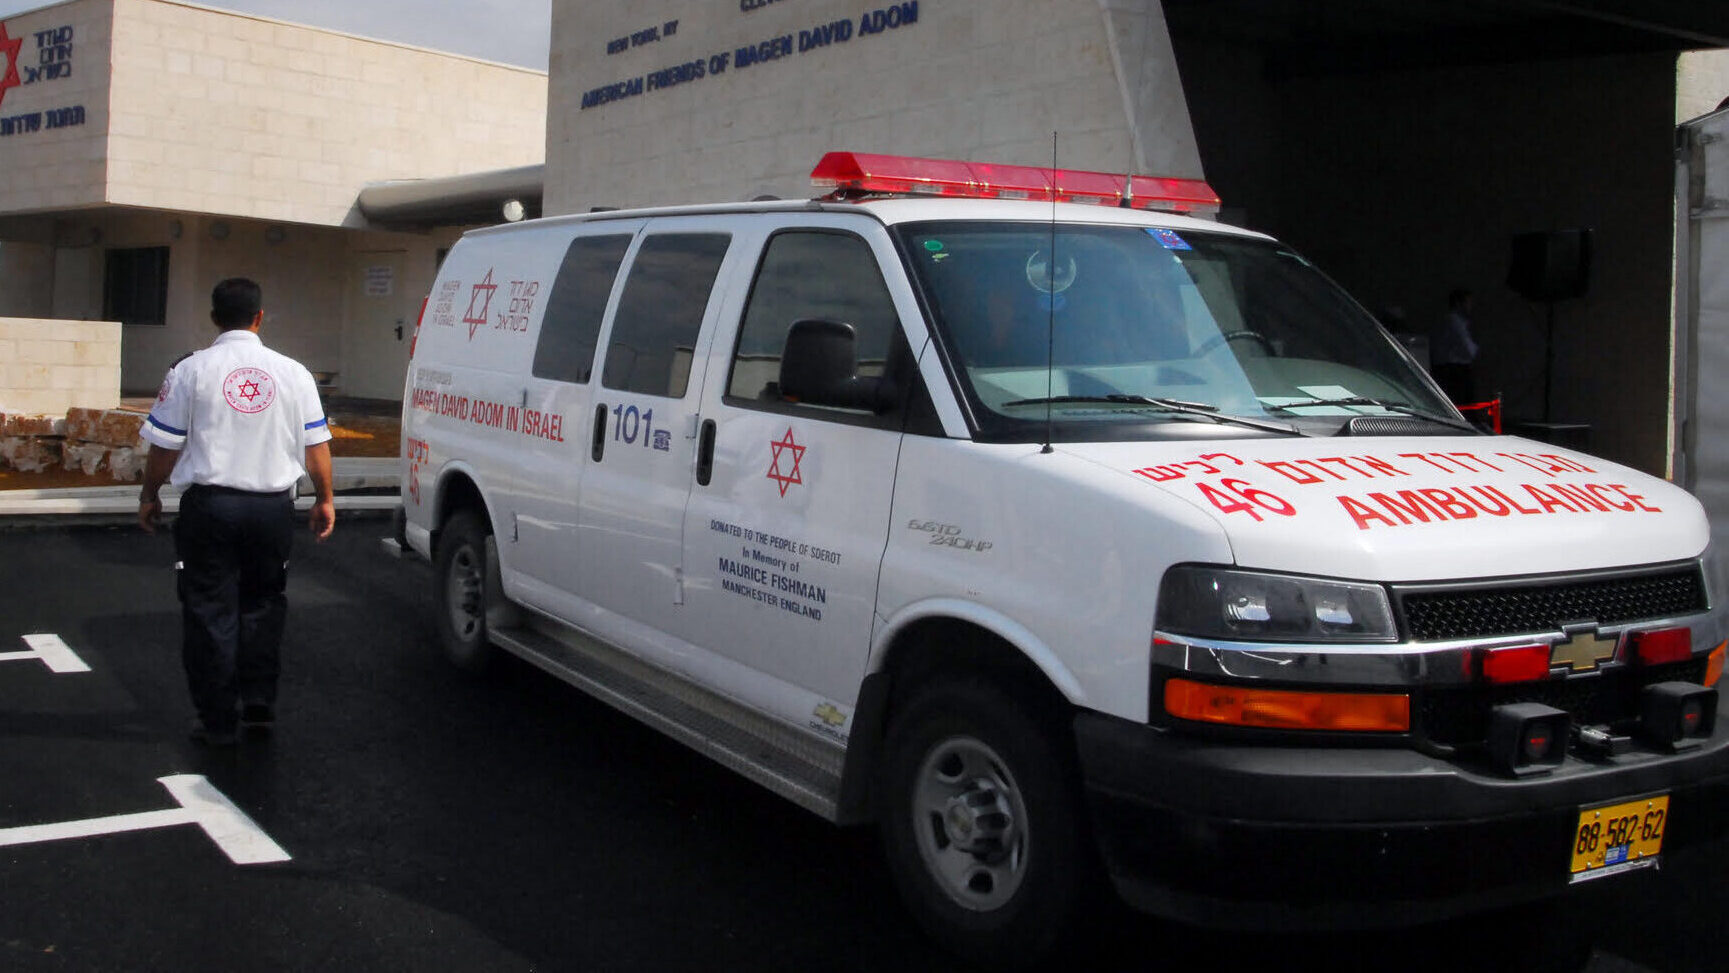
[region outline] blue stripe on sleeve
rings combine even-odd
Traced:
[[[319,420],[305,424],[304,429],[308,431],[327,425],[327,418],[320,418]]]
[[[186,430],[178,429],[167,425],[159,420],[152,414],[147,417],[149,423],[159,429],[174,436],[183,436],[187,435]]]

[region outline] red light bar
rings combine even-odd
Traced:
[[[1159,177],[847,152],[827,152],[810,174],[814,186],[833,189],[836,197],[864,195],[916,195],[1089,203],[1116,206],[1126,198],[1130,207],[1196,215],[1215,215],[1220,204],[1219,196],[1202,180]]]
[[[1550,670],[1550,647],[1545,644],[1496,649],[1480,653],[1482,678],[1489,683],[1510,683],[1532,681],[1547,677]]]
[[[1691,633],[1687,627],[1630,633],[1628,659],[1640,665],[1655,665],[1689,660],[1692,655]]]

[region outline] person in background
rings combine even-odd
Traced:
[[[1473,365],[1480,350],[1471,332],[1472,293],[1464,288],[1455,288],[1448,295],[1448,312],[1431,331],[1429,346],[1430,372],[1453,403],[1471,403],[1477,401]]]
[[[173,526],[182,614],[182,659],[199,720],[192,739],[210,746],[234,745],[240,727],[267,728],[274,723],[286,598],[287,567],[293,538],[294,486],[304,473],[310,477],[316,494],[310,517],[310,529],[321,542],[335,527],[328,425],[313,377],[301,363],[266,348],[258,337],[263,318],[260,286],[245,278],[228,278],[215,286],[210,317],[221,333],[209,347],[186,357],[171,367],[142,432],[150,445],[138,515],[139,526],[152,534],[163,510],[158,492],[166,481],[181,489],[180,510]]]

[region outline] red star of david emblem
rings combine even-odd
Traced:
[[[785,496],[790,485],[803,483],[800,468],[802,457],[807,447],[795,443],[792,429],[789,427],[782,439],[770,442],[773,456],[767,478],[778,482],[781,497]],[[791,468],[789,472],[782,473],[781,466],[783,454],[791,450]]]
[[[255,399],[259,393],[259,389],[257,383],[249,380],[241,384],[238,388],[238,394],[242,397],[248,400]]]
[[[493,271],[490,267],[482,282],[472,286],[470,303],[462,322],[469,325],[469,336],[471,341],[479,326],[488,324],[490,303],[498,286],[492,283]],[[476,302],[480,302],[479,313],[476,313]]]
[[[17,67],[23,38],[13,39],[8,36],[4,23],[0,23],[0,55],[5,59],[5,70],[0,75],[0,103],[3,103],[6,91],[22,84]]]

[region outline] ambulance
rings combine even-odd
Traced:
[[[1676,486],[1590,455],[1485,431],[1462,417],[1394,339],[1303,256],[1270,237],[1216,222],[1218,197],[1197,181],[835,152],[812,171],[821,198],[596,213],[473,230],[450,251],[422,311],[405,392],[401,544],[430,560],[444,652],[474,669],[502,650],[521,657],[835,823],[874,823],[907,910],[939,942],[975,961],[1021,967],[1053,952],[1092,916],[1099,888],[1157,916],[1226,927],[1334,928],[1423,922],[1625,884],[1720,836],[1729,817],[1729,729],[1715,720],[1725,651],[1725,590],[1700,504]]]

